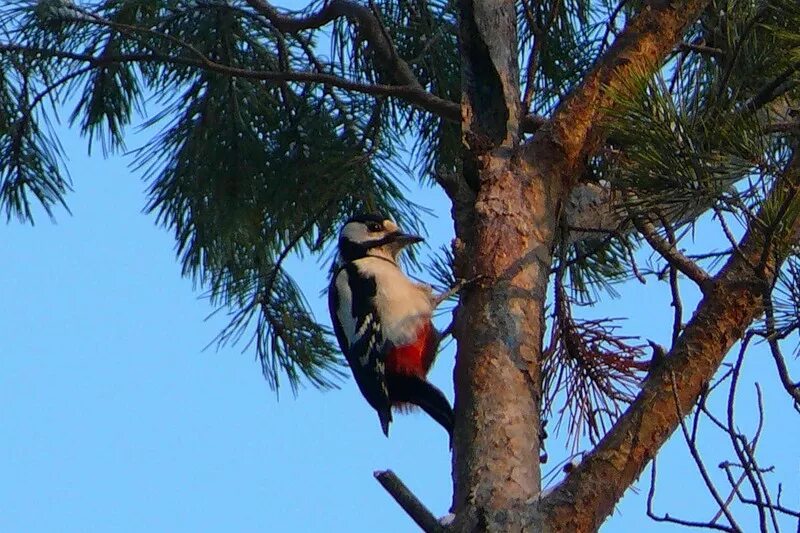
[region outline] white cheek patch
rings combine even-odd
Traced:
[[[344,238],[349,241],[359,243],[370,239],[366,228],[363,224],[355,222],[351,222],[344,227],[341,233]]]

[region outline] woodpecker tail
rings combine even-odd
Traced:
[[[387,384],[391,403],[410,403],[420,407],[446,430],[452,439],[454,416],[453,410],[443,392],[425,380],[415,375],[387,375]]]
[[[389,427],[392,420],[391,410],[388,406],[387,408],[378,410],[379,419],[380,419],[382,430],[386,437],[390,436],[389,435]]]

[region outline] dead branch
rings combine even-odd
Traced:
[[[680,423],[681,431],[688,449],[709,492],[719,507],[719,512],[725,516],[729,523],[731,531],[742,531],[728,508],[728,504],[723,500],[710,476],[697,446],[697,434],[699,427],[700,413],[699,409],[695,411],[691,435],[689,432],[684,418],[685,414],[680,411],[680,404],[677,391],[677,381],[674,374],[672,376],[672,386],[676,409],[680,418]],[[712,524],[716,522],[712,519],[708,524]]]
[[[444,533],[447,529],[442,526],[436,518],[399,478],[392,470],[387,470],[383,471],[374,471],[374,477],[424,532],[428,533]]]
[[[784,357],[780,345],[779,336],[775,326],[775,318],[774,307],[772,301],[772,296],[769,291],[765,291],[763,295],[765,311],[765,321],[766,329],[765,336],[769,345],[771,354],[775,362],[778,375],[782,385],[791,398],[793,399],[795,410],[800,411],[800,382],[794,382],[791,377]]]
[[[668,242],[660,236],[654,224],[647,219],[632,215],[631,220],[635,227],[640,232],[651,247],[657,252],[671,265],[697,284],[704,293],[711,288],[710,284],[711,280],[709,274],[678,250],[675,243]]]
[[[679,525],[687,527],[703,528],[734,533],[742,531],[741,530],[715,523],[713,521],[709,522],[692,521],[673,517],[666,513],[662,516],[657,515],[654,510],[655,488],[657,472],[657,460],[654,458],[651,464],[651,473],[647,499],[647,516],[657,522],[673,523]]]

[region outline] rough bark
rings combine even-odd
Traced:
[[[481,281],[463,297],[455,333],[459,347],[455,371],[456,393],[456,424],[454,444],[454,505],[457,531],[516,531],[522,526],[526,508],[540,491],[538,418],[541,389],[539,366],[543,328],[543,311],[549,267],[555,205],[543,181],[532,181],[530,170],[518,156],[520,111],[514,2],[464,1],[460,3],[463,68],[462,131],[465,148],[464,177],[476,196],[473,204],[455,207],[457,270],[461,276],[483,275]]]
[[[456,421],[454,440],[454,503],[456,531],[536,531],[548,528],[563,531],[555,520],[558,511],[568,508],[553,504],[546,508],[550,514],[543,518],[535,504],[540,492],[539,442],[541,386],[540,370],[545,303],[552,245],[560,206],[579,174],[584,161],[603,140],[602,128],[598,127],[610,100],[609,89],[634,71],[655,70],[708,0],[652,1],[630,24],[589,75],[524,148],[519,146],[520,103],[514,1],[460,0],[462,66],[462,141],[464,145],[464,180],[474,193],[474,201],[454,203],[456,272],[460,277],[485,276],[462,297],[455,330],[458,347],[455,373]],[[584,523],[596,527],[609,512],[621,494],[590,502],[581,513],[597,518]]]
[[[708,4],[710,0],[652,0],[645,3],[639,14],[633,18],[583,81],[556,110],[552,119],[539,129],[527,148],[527,159],[534,161],[537,153],[545,144],[552,159],[558,158],[560,177],[568,187],[574,185],[584,160],[596,152],[606,133],[602,121],[613,103],[611,94],[620,88],[620,84],[631,76],[654,71],[679,41],[689,25],[696,20],[701,10]]]

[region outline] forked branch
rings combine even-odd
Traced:
[[[632,222],[636,228],[643,236],[650,246],[672,266],[696,283],[704,293],[711,288],[711,277],[703,269],[677,249],[676,245],[662,238],[659,234],[654,224],[648,220],[637,216],[631,217]]]
[[[549,522],[577,531],[586,531],[596,528],[630,484],[635,480],[660,447],[680,424],[678,412],[687,413],[694,406],[730,348],[763,312],[763,289],[772,284],[788,251],[781,239],[767,240],[762,227],[753,221],[739,246],[741,253],[733,254],[714,279],[713,288],[706,294],[662,365],[648,376],[637,399],[598,445],[555,491],[540,501],[539,510],[545,513]],[[800,187],[800,156],[796,152],[782,176],[777,181],[766,204]],[[800,228],[800,219],[794,219],[785,235],[794,235]],[[681,375],[681,388],[676,392],[672,386],[672,374]],[[589,510],[588,514],[575,512],[577,502]],[[760,265],[760,271],[754,271],[752,264]],[[755,221],[764,216],[761,211]]]

